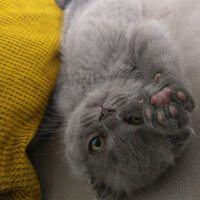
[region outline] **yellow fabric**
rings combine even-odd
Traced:
[[[49,96],[54,86],[58,74],[59,62],[58,55],[60,32],[62,14],[61,10],[57,7],[54,0],[0,0],[0,200],[40,200],[41,196],[40,187],[34,170],[25,152],[26,147],[33,137],[43,116]]]

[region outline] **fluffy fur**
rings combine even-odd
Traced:
[[[66,147],[66,156],[70,163],[72,169],[77,176],[88,179],[96,190],[97,198],[101,200],[108,199],[116,195],[125,194],[131,197],[135,191],[150,184],[170,166],[174,163],[175,159],[180,153],[184,145],[193,133],[188,126],[188,113],[194,108],[194,102],[189,92],[185,89],[179,66],[179,57],[167,32],[159,22],[145,18],[140,1],[115,1],[111,0],[103,1],[73,1],[69,2],[65,1],[59,1],[66,14],[64,18],[62,42],[62,66],[57,86],[54,94],[58,113],[62,116]],[[169,102],[163,106],[152,106],[151,97],[166,87],[170,87],[174,91]],[[96,134],[105,136],[106,140],[104,151],[94,154],[88,151],[88,143]],[[131,116],[141,116],[145,122],[137,126],[126,123],[126,119]],[[102,114],[101,105],[116,112],[104,120],[99,120]],[[178,109],[178,117],[174,118],[170,116],[168,108],[169,104],[173,104]],[[156,115],[159,111],[165,114],[165,123],[159,124]],[[177,91],[183,91],[187,97],[186,101],[182,102],[177,97]],[[151,109],[152,116],[150,120],[146,119],[146,109]],[[162,74],[161,80],[155,81],[154,76],[157,72]],[[142,97],[144,104],[138,102]],[[69,3],[66,7],[65,3]]]

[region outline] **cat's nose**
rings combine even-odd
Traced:
[[[114,109],[106,108],[103,106],[101,106],[102,111],[101,109],[101,115],[100,120],[104,120],[109,116],[110,116],[115,112],[116,112]]]

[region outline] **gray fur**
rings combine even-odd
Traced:
[[[106,200],[117,195],[125,194],[131,198],[134,192],[150,184],[160,176],[169,166],[173,165],[177,156],[179,155],[192,134],[192,130],[188,125],[188,114],[194,107],[194,102],[190,94],[187,90],[182,80],[179,65],[179,57],[167,31],[158,21],[144,18],[141,2],[137,0],[126,1],[122,0],[73,0],[66,6],[67,1],[58,0],[59,4],[64,10],[65,14],[63,24],[63,29],[61,53],[62,65],[54,97],[57,111],[62,115],[66,148],[66,157],[69,161],[73,172],[79,177],[89,180],[92,186],[96,191],[98,200]],[[173,93],[171,103],[177,107],[179,114],[178,120],[170,117],[166,110],[168,105],[158,108],[151,105],[150,98],[165,86],[170,86],[174,92],[184,91],[187,96],[187,102],[180,102]],[[95,154],[88,151],[88,142],[97,134],[106,137],[106,144],[103,151]],[[151,107],[153,114],[161,110],[166,113],[167,119],[163,126],[159,125],[154,117],[149,122],[145,118],[145,110]],[[130,116],[142,116],[145,121],[140,125],[130,125],[124,120]],[[105,107],[114,110],[113,114],[104,120],[100,120],[102,102]],[[156,73],[162,73],[163,79],[156,83],[153,78]],[[138,102],[142,97],[144,104]]]
[[[56,0],[57,5],[62,9],[64,9],[66,6],[71,0]]]

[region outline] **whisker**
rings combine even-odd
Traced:
[[[38,144],[42,144],[44,146],[54,146],[62,144],[64,144],[64,141],[60,141],[62,142],[51,143],[47,142],[49,143],[41,142],[36,143]]]
[[[31,152],[28,154],[32,155],[43,156],[56,155],[66,153],[66,151],[59,151],[59,152],[45,153],[31,153]]]
[[[56,118],[57,117],[45,116],[41,119],[45,120],[43,119],[50,121],[59,121],[63,118],[60,117]]]
[[[62,139],[66,137],[64,136],[59,136],[55,137],[45,138],[38,137],[40,138],[35,138],[31,141],[33,142],[38,142],[40,140],[51,140],[61,138]],[[37,141],[35,141],[35,140],[36,140]]]
[[[51,133],[55,133],[59,134],[58,131],[59,130],[52,130],[42,129],[38,129],[37,134],[38,135],[50,135]],[[63,132],[64,132],[64,128],[63,131],[61,130]],[[59,131],[60,132],[60,128]]]

